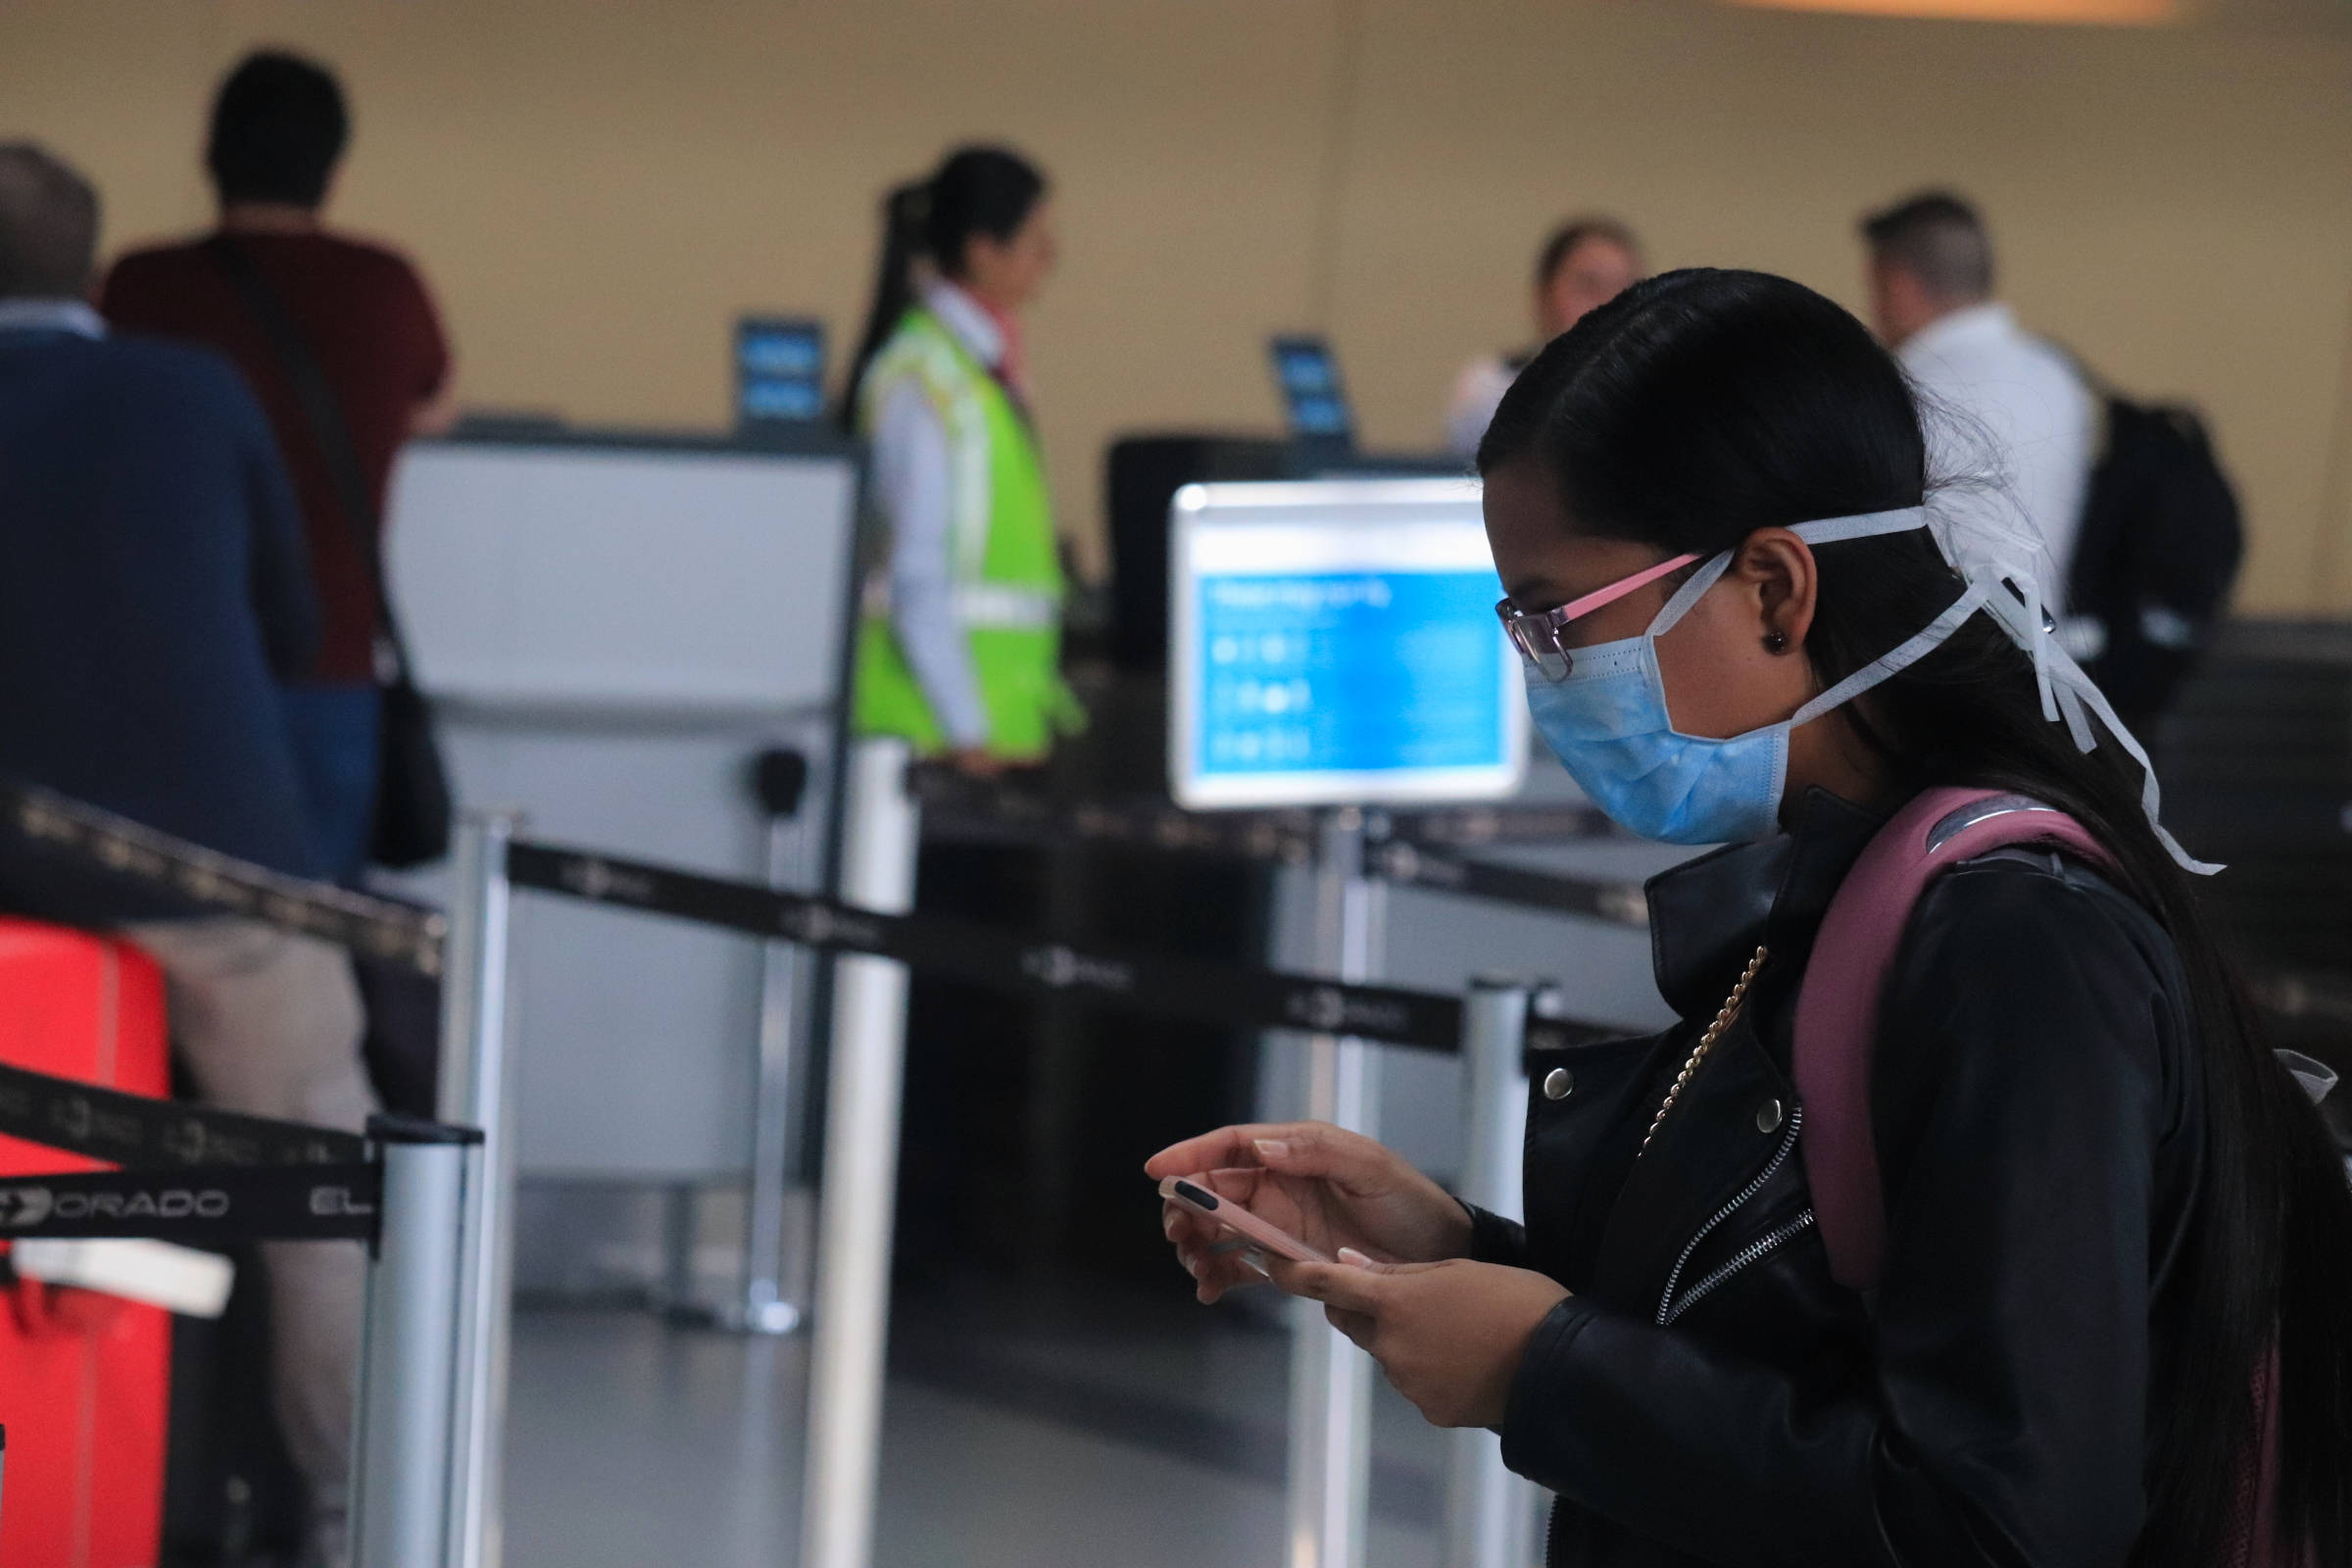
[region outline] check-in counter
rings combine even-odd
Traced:
[[[388,569],[422,687],[433,701],[461,807],[521,808],[529,837],[781,886],[815,887],[826,874],[828,810],[849,648],[857,471],[846,448],[787,451],[710,440],[550,431],[417,443],[401,460],[389,509]],[[674,1186],[743,1181],[752,1147],[757,1079],[764,956],[760,943],[564,901],[532,900],[522,908],[518,939],[519,1168],[525,1181],[585,1180]],[[800,751],[810,764],[808,800],[794,824],[774,833],[749,783],[756,758],[772,747]]]

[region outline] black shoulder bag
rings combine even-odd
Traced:
[[[248,254],[227,236],[216,235],[207,246],[272,347],[330,477],[372,590],[393,667],[381,694],[377,792],[371,830],[370,858],[378,864],[403,869],[442,858],[449,848],[452,805],[446,770],[435,739],[428,703],[415,683],[405,642],[387,591],[379,554],[378,516],[339,399],[288,312]]]

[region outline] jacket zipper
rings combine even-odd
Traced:
[[[1692,1287],[1678,1303],[1675,1292],[1690,1257],[1709,1235],[1762,1190],[1784,1164],[1795,1147],[1803,1119],[1802,1104],[1792,1106],[1784,1136],[1766,1167],[1696,1231],[1680,1253],[1664,1289],[1654,1318],[1659,1327],[1668,1326],[1693,1302],[1813,1223],[1812,1210],[1753,1243]]]
[[[1817,1222],[1814,1212],[1809,1208],[1794,1219],[1751,1243],[1733,1258],[1692,1287],[1662,1321],[1662,1326],[1670,1325],[1690,1308],[1737,1274],[1769,1254]]]

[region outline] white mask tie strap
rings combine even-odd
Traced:
[[[1812,545],[1827,544],[1927,527],[1929,519],[1926,508],[1908,508],[1842,517],[1811,520],[1793,525],[1789,530]],[[1648,628],[1648,635],[1655,637],[1669,631],[1732,565],[1734,551],[1720,552],[1703,564],[1668,601]]]
[[[1926,507],[1914,507],[1836,518],[1819,519],[1796,524],[1789,530],[1812,546],[1907,531],[1928,526],[1929,516]]]
[[[1951,636],[1984,603],[1987,594],[1981,583],[1969,583],[1955,601],[1927,627],[1886,654],[1865,665],[1797,709],[1790,721],[1791,727],[1802,724],[1885,681],[1932,652]]]
[[[1701,564],[1692,574],[1669,599],[1647,629],[1647,635],[1655,637],[1671,629],[1725,573],[1734,560],[1732,552],[1722,552]]]
[[[1985,606],[2020,649],[2028,653],[2033,662],[2046,720],[2065,722],[2076,748],[2086,755],[2097,747],[2097,736],[2084,710],[2097,718],[2142,771],[2141,805],[2152,831],[2177,863],[2194,875],[2212,875],[2225,867],[2190,857],[2160,821],[2160,785],[2146,751],[2121,720],[2093,681],[2056,642],[2043,620],[2038,583],[2032,570],[2003,562],[1975,564],[1970,572],[1971,580],[1986,587]]]
[[[1988,584],[1987,608],[2017,646],[2032,658],[2044,719],[2055,723],[2065,715],[2057,693],[2049,658],[2052,644],[2043,627],[2037,584],[2029,577],[2021,587],[2016,574],[2002,568],[1987,566],[1973,571],[1970,575]],[[2079,749],[2088,751],[2084,733],[2069,723]]]

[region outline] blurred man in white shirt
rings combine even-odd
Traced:
[[[1995,301],[1993,250],[1983,220],[1971,204],[1946,192],[1924,192],[1866,218],[1860,227],[1869,249],[1868,278],[1876,328],[1922,392],[1933,477],[1965,481],[1948,505],[1996,508],[2009,519],[2020,514],[2040,535],[2049,567],[2040,587],[2054,613],[2062,607],[2098,436],[2095,401],[2070,359],[2020,327],[2009,308]]]

